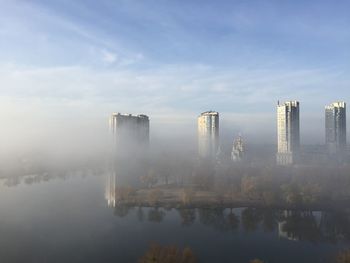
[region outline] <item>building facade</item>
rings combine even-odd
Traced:
[[[233,145],[231,153],[231,160],[235,162],[239,162],[243,160],[244,156],[244,151],[245,149],[243,140],[241,136],[239,136],[233,141]]]
[[[109,120],[109,127],[112,134],[114,143],[118,152],[126,155],[130,153],[134,154],[145,148],[149,143],[149,132],[150,126],[149,117],[146,115],[133,115],[129,114],[113,113]]]
[[[276,160],[278,165],[289,165],[295,163],[299,153],[300,147],[300,131],[299,108],[299,101],[288,101],[282,104],[278,103],[277,108],[277,153]]]
[[[335,102],[325,107],[325,141],[328,154],[333,155],[338,155],[340,156],[345,154],[347,146],[346,131],[346,102]]]
[[[214,158],[218,152],[219,148],[219,113],[214,111],[208,111],[200,114],[198,118],[198,153],[201,158]]]

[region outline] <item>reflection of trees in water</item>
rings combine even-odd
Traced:
[[[156,223],[162,222],[166,214],[163,210],[157,207],[153,208],[148,211],[148,220],[151,222],[158,222]]]
[[[350,241],[350,218],[348,214],[344,212],[332,212],[292,211],[284,211],[271,209],[255,208],[245,208],[240,212],[234,209],[216,208],[179,208],[177,210],[181,218],[181,224],[185,226],[192,226],[197,220],[202,224],[218,231],[236,231],[241,226],[244,231],[251,232],[257,231],[259,228],[268,232],[272,232],[278,230],[279,237],[297,241],[302,240],[313,242],[327,242]],[[166,214],[167,210],[159,207],[150,208],[145,211],[143,207],[139,207],[134,211],[137,218],[141,223],[146,219],[151,222],[162,222]],[[119,217],[126,217],[133,208],[125,205],[118,205],[114,210],[114,214]]]
[[[284,221],[281,222],[281,227],[280,232],[290,239],[295,240],[305,240],[313,242],[321,241],[322,237],[321,232],[318,226],[314,216],[311,211],[302,212],[298,211],[288,211],[290,212],[285,212]]]
[[[114,215],[115,215],[122,218],[126,216],[127,216],[130,211],[131,209],[132,211],[132,207],[124,205],[119,205],[114,208]]]
[[[166,213],[163,209],[156,207],[148,209],[147,218],[148,221],[153,222],[162,222],[166,214]],[[121,218],[126,217],[129,213],[129,212],[133,210],[133,207],[125,205],[119,205],[114,208],[114,215],[115,215]],[[138,207],[136,211],[136,216],[139,221],[142,222],[145,220],[145,213],[144,208],[140,207]]]
[[[137,217],[140,222],[143,222],[144,220],[144,216],[145,218],[144,212],[142,207],[139,207],[137,211]]]
[[[215,208],[207,209],[201,208],[203,209],[198,209],[199,221],[200,223],[205,225],[210,226],[219,231],[224,231],[237,230],[239,226],[239,217],[234,213],[232,209],[230,209],[229,213],[225,213],[227,209],[221,208]]]
[[[281,216],[281,212],[276,210],[270,209],[262,209],[262,226],[264,231],[269,232],[273,232],[276,228],[278,224],[279,219]]]
[[[242,211],[241,218],[242,222],[242,226],[245,231],[250,232],[256,231],[258,226],[262,219],[262,214],[261,210],[254,208],[247,208]]]
[[[240,221],[238,216],[234,213],[232,209],[231,208],[229,213],[226,217],[226,221],[229,229],[233,230],[237,230],[239,226]]]
[[[256,231],[259,227],[261,224],[262,229],[267,232],[273,232],[276,228],[278,224],[278,221],[280,217],[280,212],[277,210],[272,209],[250,208],[246,208],[242,211],[241,216],[242,226],[245,231],[250,232]]]
[[[201,224],[209,226],[219,231],[224,231],[235,230],[239,228],[240,222],[243,229],[248,232],[253,232],[261,227],[265,231],[272,232],[278,227],[280,237],[285,237],[294,240],[304,240],[312,242],[335,242],[341,240],[350,240],[350,218],[346,213],[334,212],[322,212],[300,211],[293,211],[285,212],[278,210],[270,209],[244,208],[240,217],[234,213],[231,208],[226,214],[224,209],[198,209],[199,221]]]
[[[211,226],[215,229],[222,231],[223,231],[227,230],[225,222],[224,209],[222,208],[206,209],[208,208],[200,208],[199,210],[198,208],[199,222],[202,224],[206,225]]]
[[[196,218],[196,211],[195,209],[185,208],[179,208],[178,211],[182,221],[182,225],[185,226],[189,226],[193,224],[195,222]]]
[[[320,212],[318,217],[313,212],[309,211],[294,211],[292,212],[285,212],[285,216],[282,218],[281,225],[281,230],[283,234],[287,235],[290,239],[299,240],[305,240],[313,242],[332,242],[334,243],[338,241],[343,240],[350,241],[350,222],[349,217],[346,213],[340,212]]]
[[[322,232],[322,233],[328,241],[335,242],[338,240],[350,240],[350,219],[348,215],[346,213],[342,212],[334,212],[332,213],[326,212],[322,214],[320,225],[320,228]]]

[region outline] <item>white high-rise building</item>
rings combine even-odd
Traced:
[[[276,160],[278,165],[288,165],[293,164],[298,156],[299,151],[300,147],[300,131],[299,108],[299,101],[288,101],[282,104],[278,103],[277,108],[277,142],[278,146]]]
[[[116,148],[118,153],[122,153],[124,155],[131,154],[135,154],[146,147],[149,143],[149,117],[145,115],[137,115],[137,116],[129,114],[113,113],[110,118],[109,121],[110,132],[112,133]]]
[[[239,162],[243,160],[244,154],[244,144],[243,140],[241,136],[240,136],[235,139],[234,140],[231,155],[231,160],[235,162]]]
[[[198,118],[198,153],[200,157],[205,158],[214,158],[219,150],[219,113],[214,111],[208,111],[202,113]]]
[[[325,141],[328,153],[332,155],[340,155],[340,156],[345,154],[347,142],[346,137],[346,102],[335,102],[325,107]]]
[[[121,189],[134,185],[139,181],[139,176],[142,175],[147,168],[147,162],[144,162],[148,156],[147,151],[149,143],[149,117],[145,115],[139,115],[135,116],[130,114],[112,113],[109,119],[109,128],[111,133],[113,154],[111,156],[110,163],[110,173],[108,174],[106,188],[105,196],[109,206],[113,207],[117,206],[120,199]]]

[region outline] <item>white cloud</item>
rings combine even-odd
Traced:
[[[102,60],[107,63],[113,63],[117,61],[118,57],[118,55],[117,54],[106,50],[102,50]]]
[[[345,99],[349,94],[345,91],[350,82],[343,72],[320,70],[233,70],[223,70],[203,67],[178,65],[142,70],[123,68],[96,69],[83,66],[42,68],[30,67],[21,67],[14,65],[0,66],[0,96],[7,96],[21,98],[45,98],[75,100],[98,101],[108,103],[115,103],[127,108],[156,109],[160,107],[168,108],[194,110],[197,106],[199,111],[204,107],[238,110],[244,105],[248,111],[255,111],[260,108],[258,104],[293,98],[320,104],[324,100],[332,100],[334,95],[333,88],[337,87],[339,91],[336,95]],[[113,55],[109,54],[108,61],[115,59]]]

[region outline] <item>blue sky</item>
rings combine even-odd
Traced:
[[[309,122],[321,129],[324,105],[335,100],[349,101],[350,88],[350,1],[258,1],[158,0],[62,0],[58,1],[40,0],[0,0],[0,102],[13,112],[15,118],[25,112],[43,117],[42,111],[54,112],[60,119],[65,116],[78,117],[88,112],[97,118],[103,118],[113,111],[138,113],[143,112],[152,116],[160,123],[169,117],[179,121],[186,116],[192,118],[202,111],[211,109],[219,111],[240,129],[248,129],[247,118],[258,123],[273,123],[276,100],[297,99],[301,101],[302,113],[305,119],[305,132],[312,133]],[[273,125],[268,131],[274,131]]]

